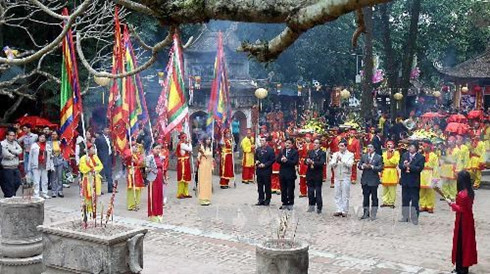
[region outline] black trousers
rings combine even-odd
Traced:
[[[378,206],[378,195],[377,197],[378,191],[378,186],[374,186],[362,185],[363,199],[363,208],[369,208],[370,204],[369,200],[371,196],[371,205],[373,208],[377,208]]]
[[[419,196],[420,188],[418,187],[410,187],[402,186],[402,215],[404,219],[408,219],[410,215],[412,219],[412,220],[416,220],[418,218],[419,214]]]
[[[20,173],[18,169],[3,169],[2,172],[2,180],[0,183],[5,198],[16,196],[16,193],[21,184],[21,178]]]
[[[235,144],[234,151],[237,152],[238,150],[239,142],[239,138],[240,134],[238,133],[233,133],[234,140]]]
[[[103,165],[102,174],[105,178],[108,184],[108,192],[111,193],[113,189],[112,172],[112,156],[110,155],[106,155],[108,156],[104,156],[100,159]]]
[[[259,194],[258,201],[260,203],[269,204],[271,199],[271,174],[263,175],[262,173],[261,175],[257,174],[258,196]],[[264,192],[265,194],[265,199],[264,196]]]
[[[295,177],[290,175],[288,176],[280,175],[281,196],[281,200],[283,205],[294,205],[294,199],[295,181]]]
[[[317,209],[321,210],[323,205],[322,196],[322,179],[321,177],[319,178],[311,179],[307,179],[308,192],[309,206],[317,206]]]

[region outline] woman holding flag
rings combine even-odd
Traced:
[[[140,144],[134,143],[132,147],[132,152],[128,149],[124,156],[125,163],[127,172],[127,208],[131,211],[135,210],[139,210],[140,206],[141,194],[141,189],[144,188],[144,183],[142,169],[145,163],[144,151],[144,147]]]
[[[161,222],[163,217],[163,184],[165,184],[163,173],[163,160],[160,155],[162,147],[160,143],[155,143],[152,147],[152,151],[150,155],[147,156],[146,160],[147,180],[149,181],[148,192],[148,215],[151,221],[157,222]]]
[[[102,164],[95,152],[95,148],[92,143],[87,143],[88,154],[83,156],[80,160],[79,166],[79,170],[82,175],[82,193],[86,207],[87,212],[92,212],[94,204],[92,202],[94,198],[101,195],[101,177],[100,172],[103,168]]]
[[[212,181],[213,177],[212,173],[214,168],[214,163],[212,147],[212,142],[211,138],[206,136],[203,139],[199,148],[198,161],[199,168],[198,173],[198,194],[199,202],[201,206],[207,206],[211,204],[212,186]]]

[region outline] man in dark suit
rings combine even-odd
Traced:
[[[97,155],[101,161],[103,165],[103,169],[101,173],[105,178],[107,182],[108,186],[108,192],[111,193],[113,192],[112,173],[112,158],[113,154],[112,147],[112,143],[110,137],[110,131],[108,127],[105,127],[102,133],[96,138],[95,143],[97,150]]]
[[[425,157],[418,153],[418,145],[414,142],[408,147],[408,151],[404,153],[400,159],[399,166],[401,173],[400,183],[402,186],[402,218],[399,222],[409,222],[409,215],[411,220],[414,225],[418,225],[419,205],[420,176],[425,164]]]
[[[280,169],[279,174],[281,189],[281,197],[282,205],[279,209],[285,209],[292,210],[294,203],[294,197],[295,181],[297,177],[295,168],[299,161],[299,156],[297,150],[293,149],[293,140],[288,138],[285,142],[285,148],[277,156],[276,160],[280,165]]]
[[[266,140],[266,137],[260,137],[260,147],[256,150],[255,157],[256,172],[258,189],[258,200],[257,207],[262,205],[267,206],[270,204],[271,196],[271,185],[272,165],[275,161],[275,155],[272,149],[268,144],[270,140]],[[265,193],[265,200],[264,197],[264,191]]]
[[[363,192],[363,215],[360,219],[366,219],[370,217],[372,218],[370,219],[375,221],[378,207],[378,198],[377,194],[378,190],[378,186],[380,183],[379,173],[383,170],[383,164],[382,157],[376,153],[373,144],[368,144],[367,149],[367,153],[362,156],[358,164],[358,168],[363,171],[361,179],[361,183]],[[371,196],[371,210],[369,210],[369,199]]]
[[[375,134],[373,137],[371,144],[373,145],[375,153],[381,156],[382,156],[382,142],[380,134],[380,130],[378,129],[375,130]]]
[[[304,162],[308,167],[306,177],[308,189],[309,207],[308,212],[313,212],[316,204],[317,208],[317,213],[320,214],[322,210],[323,203],[322,198],[322,190],[323,172],[323,168],[326,162],[326,153],[320,149],[320,139],[315,139],[313,143],[314,147],[313,150],[309,151],[307,157]]]

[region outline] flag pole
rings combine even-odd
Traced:
[[[233,174],[233,183],[235,189],[236,187],[236,181],[235,164],[235,159],[234,146],[232,146],[232,158]],[[233,144],[236,146],[237,145],[234,141],[232,130],[232,125],[230,122],[229,125],[230,132],[232,135]]]
[[[192,149],[192,137],[190,134],[189,120],[189,116],[188,113],[185,119],[184,126],[185,128],[186,126],[186,130],[185,131],[190,139],[191,147]],[[190,154],[191,164],[191,179],[192,181],[192,176],[194,173],[194,161],[193,152],[192,150]],[[196,186],[196,193],[197,191],[197,184]],[[198,178],[194,178],[194,182],[196,179]]]
[[[133,154],[132,137],[131,130],[129,126],[127,126],[127,129],[129,137],[130,156],[131,165],[131,169],[130,173],[131,173],[133,195],[133,199],[135,206],[135,210],[137,207],[136,197],[135,180],[135,171],[134,167]]]

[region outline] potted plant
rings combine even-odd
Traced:
[[[305,242],[296,240],[295,236],[298,223],[296,223],[293,234],[288,236],[288,231],[290,227],[291,217],[286,211],[281,217],[279,221],[279,226],[276,233],[277,238],[268,240],[256,246],[256,274],[301,274],[308,273],[309,261],[309,253],[308,255],[309,245]]]

